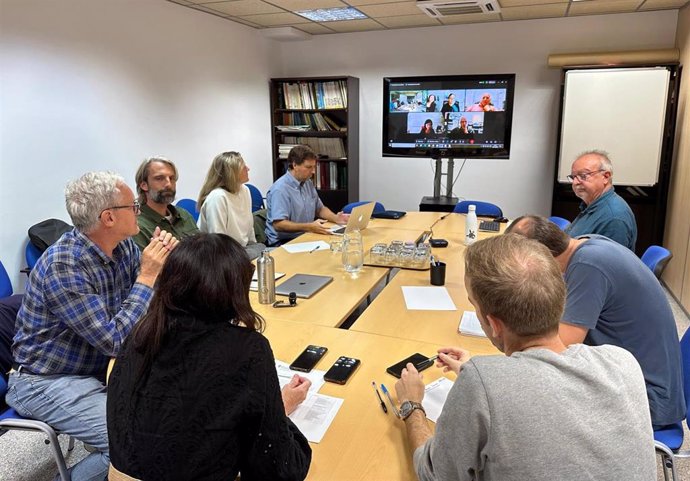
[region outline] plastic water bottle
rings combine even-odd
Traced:
[[[476,206],[472,204],[468,206],[468,211],[466,219],[465,234],[465,245],[470,245],[474,243],[477,239],[478,227],[478,222],[476,214]]]
[[[273,304],[275,301],[275,271],[274,260],[270,255],[269,250],[264,250],[261,255],[257,260],[258,296],[260,304]]]
[[[363,247],[361,234],[359,230],[355,229],[353,231],[345,233],[342,246],[342,261],[345,271],[351,273],[355,273],[359,271],[363,264]]]

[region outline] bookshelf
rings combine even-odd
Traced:
[[[359,78],[346,76],[332,77],[284,78],[271,79],[270,86],[273,174],[274,182],[287,171],[287,154],[292,146],[301,143],[310,146],[318,156],[317,169],[313,181],[324,204],[336,213],[349,203],[359,201]]]

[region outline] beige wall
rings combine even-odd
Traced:
[[[690,5],[679,11],[676,39],[676,46],[680,49],[681,65],[685,68],[682,76],[677,119],[673,169],[669,195],[669,199],[665,237],[665,246],[675,254],[664,274],[663,279],[675,297],[679,299],[684,308],[690,311],[690,263],[688,258],[690,251],[690,198],[690,83]]]

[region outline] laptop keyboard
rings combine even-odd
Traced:
[[[492,221],[481,221],[479,226],[479,230],[486,231],[495,232],[499,232],[500,228],[500,223]]]

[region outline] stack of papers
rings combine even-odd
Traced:
[[[344,400],[339,398],[318,394],[318,390],[325,384],[323,377],[326,371],[314,370],[308,373],[291,370],[288,364],[282,361],[276,360],[276,369],[281,390],[290,381],[295,373],[307,378],[312,382],[306,400],[288,416],[310,442],[319,443],[334,419]]]
[[[471,335],[481,337],[487,337],[483,330],[481,326],[478,318],[475,311],[465,311],[464,312],[459,325],[458,330],[461,334]]]
[[[453,311],[457,309],[453,301],[445,287],[430,287],[408,286],[402,286],[403,295],[405,300],[406,306],[408,310],[446,310]]]

